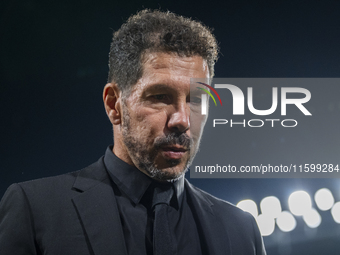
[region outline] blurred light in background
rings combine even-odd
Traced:
[[[331,210],[331,213],[335,222],[340,224],[340,202],[336,202],[338,203],[335,203]]]
[[[248,199],[247,200],[243,200],[238,203],[237,206],[238,207],[244,211],[251,213],[254,217],[255,218],[257,218],[258,214],[258,211],[256,203],[252,200]]]
[[[262,236],[268,236],[274,233],[275,227],[275,222],[281,231],[285,232],[289,232],[295,229],[298,223],[293,215],[300,216],[309,228],[315,228],[319,227],[323,219],[317,209],[324,211],[331,209],[331,213],[335,222],[340,224],[340,202],[334,203],[335,200],[331,191],[325,187],[317,191],[314,195],[315,203],[316,201],[317,208],[312,208],[312,200],[310,195],[306,192],[302,190],[293,192],[288,198],[288,205],[290,212],[286,210],[282,211],[281,201],[276,196],[269,196],[262,199],[260,203],[261,214],[259,216],[257,205],[253,200],[248,199],[240,201],[236,206],[243,210],[252,214],[256,220]]]
[[[282,210],[281,208],[281,204],[278,198],[274,196],[268,196],[270,197],[266,197],[260,202],[260,206],[262,214],[266,215],[271,218],[277,218],[280,214]]]
[[[296,225],[296,221],[293,215],[287,211],[283,211],[278,217],[276,220],[278,227],[284,232],[289,232],[295,229]]]
[[[262,236],[267,236],[271,235],[274,231],[275,227],[275,222],[274,218],[269,217],[266,215],[260,214],[256,219],[258,225]]]
[[[321,223],[321,217],[319,213],[314,209],[312,207],[312,209],[303,215],[303,219],[307,225],[308,226],[311,228],[314,228],[318,227]]]
[[[301,216],[308,212],[312,208],[312,204],[310,195],[307,192],[303,191],[295,191],[297,192],[293,192],[289,197],[288,202],[289,208],[292,213],[293,214],[297,216]]]
[[[318,190],[315,194],[314,198],[317,205],[320,210],[325,211],[331,209],[334,204],[334,198],[330,190],[326,188],[325,188]]]

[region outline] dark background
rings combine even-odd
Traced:
[[[107,64],[109,47],[113,31],[118,29],[129,16],[144,8],[168,10],[198,20],[213,28],[222,52],[215,71],[217,77],[339,77],[340,71],[340,1],[244,1],[230,0],[217,2],[175,1],[93,1],[89,0],[71,1],[5,0],[0,3],[0,52],[1,154],[0,197],[11,183],[60,174],[80,169],[97,160],[104,152],[108,144],[112,143],[112,128],[106,116],[102,101],[102,89],[106,82],[108,69]],[[262,198],[269,195],[276,195],[281,201],[283,209],[287,210],[287,197],[295,190],[304,189],[312,195],[320,188],[327,187],[333,192],[336,201],[340,200],[339,179],[191,179],[192,183],[216,196],[234,203],[247,198],[253,199],[258,205]],[[308,229],[300,218],[296,229],[286,234],[276,228],[274,234],[265,238],[269,255],[280,254],[338,254],[340,229],[327,212],[322,212],[323,221],[318,229]],[[248,144],[247,140],[233,135],[230,142],[242,153],[242,142]],[[339,111],[339,100],[334,99],[332,108]],[[326,98],[322,104],[326,107],[330,106]],[[301,157],[309,152],[301,150]],[[334,92],[335,99],[340,88]],[[320,133],[324,131],[320,125]]]

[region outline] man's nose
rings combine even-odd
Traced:
[[[168,123],[168,127],[171,131],[181,133],[183,133],[190,129],[190,108],[186,103],[184,104],[185,103],[178,105],[174,108],[172,113],[170,115]]]

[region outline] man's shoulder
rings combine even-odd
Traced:
[[[82,187],[86,185],[82,185],[80,184],[94,185],[98,182],[101,182],[108,177],[103,163],[102,162],[102,157],[98,161],[90,165],[79,170],[59,175],[41,178],[23,182],[16,183],[11,185],[7,190],[20,190],[26,194],[26,196],[33,198],[35,197],[40,198],[45,197],[51,197],[51,195],[60,196],[70,193],[74,192],[78,186]]]
[[[12,185],[17,185],[21,187],[22,189],[27,190],[46,188],[50,190],[57,187],[59,188],[64,186],[67,187],[72,186],[75,180],[79,174],[83,169],[75,171],[66,173],[54,176],[45,177],[27,181],[21,182]]]

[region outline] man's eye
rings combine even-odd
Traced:
[[[201,98],[199,97],[192,97],[191,99],[190,97],[190,102],[196,104],[201,104]]]
[[[157,95],[153,95],[153,98],[157,100],[166,100],[167,99],[167,95],[163,94],[159,94]]]

